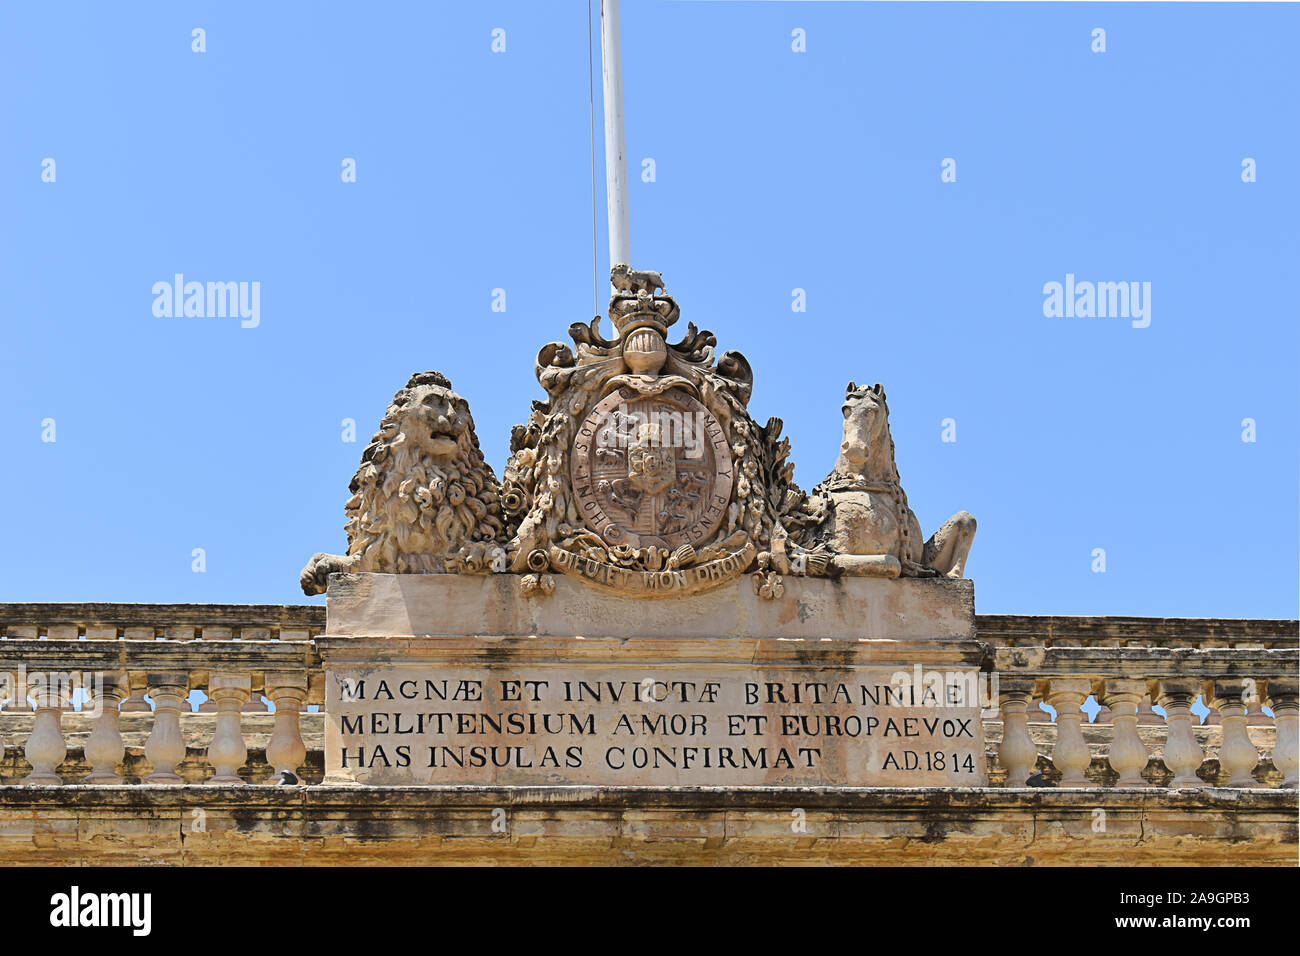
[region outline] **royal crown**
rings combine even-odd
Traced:
[[[667,328],[677,321],[680,311],[675,301],[663,292],[663,282],[659,272],[635,271],[624,265],[616,265],[611,271],[611,282],[616,290],[609,303],[609,316],[620,338],[640,328],[653,328],[663,337]]]

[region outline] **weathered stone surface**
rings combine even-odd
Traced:
[[[753,370],[741,352],[715,354],[716,336],[689,324],[680,342],[667,341],[681,311],[656,272],[614,273],[608,316],[618,335],[604,340],[597,320],[568,328],[573,345],[549,341],[538,353],[533,369],[547,399],[533,402],[527,421],[512,428],[509,460],[500,486],[482,458],[467,404],[439,372],[418,373],[397,393],[350,486],[347,555],[316,554],[299,577],[306,594],[323,592],[331,575],[350,572],[516,574],[529,594],[552,590],[551,571],[571,576],[587,585],[648,599],[709,591],[749,573],[755,596],[780,599],[786,576],[961,576],[976,526],[973,517],[961,511],[925,541],[899,481],[883,387],[847,387],[844,438],[835,470],[810,499],[795,482],[781,418],[760,425],[747,410],[754,386]]]
[[[206,744],[213,736],[215,714],[182,714],[181,725],[188,752],[177,770],[188,783],[203,783],[213,771],[205,756]],[[31,771],[20,750],[31,729],[33,714],[2,712],[0,716],[0,739],[8,745],[0,767],[0,785],[14,785]],[[126,783],[139,783],[151,771],[142,749],[151,728],[151,715],[136,713],[120,717],[127,753],[118,768]],[[69,751],[57,772],[71,786],[83,781],[91,769],[82,752],[94,722],[81,713],[66,713],[62,720]],[[264,783],[272,774],[263,754],[272,732],[273,714],[244,714],[242,724],[249,752],[245,775],[253,783]],[[308,783],[320,783],[324,773],[324,713],[302,713],[299,718],[308,755],[299,775]],[[1091,767],[1084,773],[1098,785],[1113,786],[1115,775],[1105,758],[1113,734],[1110,724],[1084,723],[1081,729],[1092,753]],[[1207,757],[1199,773],[1207,786],[1225,786],[1228,775],[1220,773],[1217,756],[1223,732],[1219,726],[1208,724],[1193,727],[1195,738]],[[1174,775],[1159,757],[1167,734],[1164,723],[1138,726],[1140,735],[1151,757],[1143,774],[1155,786],[1166,786]],[[1283,778],[1270,759],[1277,738],[1273,727],[1251,726],[1247,731],[1262,756],[1254,776],[1264,788],[1277,788]],[[1028,729],[1039,752],[1037,769],[1052,783],[1060,776],[1048,759],[1056,742],[1056,726],[1048,722],[1031,722]],[[1005,783],[1005,771],[997,763],[997,749],[1002,737],[1002,721],[986,718],[983,722],[990,783],[995,786]]]
[[[413,375],[405,387],[397,392],[369,445],[349,488],[353,496],[346,505],[348,544],[347,555],[315,554],[300,574],[300,584],[306,594],[323,593],[330,573],[344,571],[375,571],[399,573],[441,572],[445,570],[486,571],[493,550],[505,557],[495,542],[503,530],[497,478],[481,452],[467,401],[453,391],[445,375],[431,371]]]
[[[10,638],[37,637],[38,630],[49,636],[49,628],[67,624],[76,624],[88,639],[116,639],[125,628],[144,627],[151,641],[159,630],[165,636],[179,625],[188,625],[202,632],[202,636],[217,639],[230,639],[240,627],[262,630],[278,630],[282,624],[286,628],[307,629],[311,635],[321,632],[324,624],[323,607],[307,605],[143,604],[86,602],[82,603],[0,603],[0,632]]]
[[[896,464],[885,391],[881,384],[860,387],[849,381],[845,394],[843,437],[840,454],[830,475],[812,491],[806,511],[822,519],[799,543],[826,549],[833,553],[832,565],[843,574],[889,577],[938,574],[961,578],[976,529],[975,518],[963,510],[948,520],[927,540],[923,540],[919,520],[909,507]]]
[[[545,591],[551,570],[620,593],[659,598],[667,590],[683,595],[718,587],[751,571],[755,592],[764,598],[779,594],[779,573],[789,573],[783,516],[802,495],[790,485],[789,442],[779,443],[780,419],[761,427],[746,410],[753,387],[752,369],[740,353],[728,350],[715,360],[715,336],[690,324],[681,341],[669,343],[668,331],[681,315],[675,300],[661,292],[663,279],[652,273],[612,274],[617,289],[607,311],[618,336],[605,341],[596,322],[569,326],[573,347],[561,342],[546,343],[538,353],[534,371],[548,398],[534,403],[527,421],[514,428],[500,499],[512,535],[507,545],[511,572],[544,577],[528,586]]]
[[[978,639],[995,646],[1058,645],[1227,648],[1238,647],[1296,647],[1300,639],[1300,627],[1295,620],[1220,618],[1167,618],[1155,617],[976,614]],[[0,603],[0,633],[30,626],[34,636],[56,623],[80,623],[88,636],[116,638],[123,625],[142,620],[164,625],[185,622],[197,624],[204,638],[227,640],[239,634],[240,626],[272,630],[272,637],[281,626],[308,629],[313,637],[325,629],[324,605],[190,605],[91,603]]]
[[[1227,654],[1218,648],[1144,647],[1017,647],[996,648],[992,656],[994,670],[1009,676],[1026,672],[1038,678],[1083,676],[1144,678],[1149,681],[1159,678],[1173,678],[1196,675],[1194,696],[1203,689],[1200,684],[1215,678],[1247,673],[1255,680],[1295,676],[1300,663],[1300,652],[1295,648],[1238,648]]]
[[[1090,766],[1083,772],[1090,782],[1101,787],[1115,787],[1117,775],[1109,763],[1108,754],[1113,741],[1114,728],[1109,724],[1084,722],[1080,729],[1090,752]],[[1163,722],[1157,725],[1138,725],[1139,736],[1150,757],[1140,775],[1154,787],[1169,787],[1175,772],[1166,766],[1162,755],[1168,732]],[[1206,756],[1197,774],[1206,786],[1226,787],[1229,775],[1220,770],[1218,755],[1222,739],[1222,728],[1207,724],[1193,727],[1194,739]],[[1057,725],[1049,722],[1032,722],[1027,725],[1037,753],[1035,770],[1042,773],[1047,786],[1057,786],[1062,775],[1054,766],[1050,758],[1057,743]],[[1261,787],[1276,789],[1281,785],[1284,775],[1275,768],[1271,757],[1276,741],[1275,729],[1266,727],[1250,727],[1247,732],[1263,758],[1253,774]],[[986,718],[983,722],[988,755],[990,784],[1006,784],[1006,770],[998,763],[997,754],[1003,735],[1003,721]]]
[[[552,596],[538,599],[524,596],[519,576],[417,575],[354,574],[334,576],[328,592],[328,634],[352,636],[544,636],[702,638],[784,638],[854,640],[968,640],[974,637],[974,592],[970,580],[936,579],[902,580],[786,578],[784,595],[772,601],[759,598],[747,581],[734,582],[710,592],[664,600],[645,600],[590,589],[567,577],[557,578]]]
[[[984,651],[974,640],[973,587],[965,581],[794,578],[776,595],[736,581],[705,592],[655,602],[619,592],[593,591],[563,576],[548,599],[531,598],[515,575],[362,575],[335,575],[328,593],[329,635],[316,642],[326,667],[327,781],[386,784],[819,785],[980,785],[987,779],[979,711],[979,667]]]
[[[571,465],[572,488],[579,501],[594,503],[584,518],[590,527],[598,529],[606,543],[634,548],[661,547],[672,553],[686,546],[694,546],[714,534],[724,519],[735,477],[729,446],[721,425],[701,402],[676,388],[648,398],[629,387],[612,392],[592,408],[578,429]],[[625,421],[619,434],[609,423]],[[668,433],[676,421],[677,441]]]
[[[64,788],[0,788],[0,864],[7,865],[532,865],[598,864],[613,865],[1101,865],[1294,866],[1297,848],[1295,792],[1275,790],[1142,790],[739,788],[500,788],[210,787],[112,787],[71,791]],[[1104,832],[1093,827],[1099,808],[1107,814]]]
[[[977,628],[980,640],[999,647],[1022,646],[1086,646],[1096,648],[1128,646],[1136,647],[1257,648],[1296,647],[1300,642],[1300,624],[1295,620],[1220,618],[1162,618],[1158,617],[977,614]]]
[[[400,640],[337,638],[322,642],[326,671],[326,782],[355,782],[373,785],[456,784],[663,786],[979,786],[987,780],[979,701],[978,647],[959,643],[714,640],[513,638]]]
[[[706,802],[615,789],[603,804],[565,802],[575,788],[527,788],[503,802],[502,790],[355,788],[325,805],[299,788],[254,787],[242,800],[223,787],[131,788],[80,788],[91,768],[84,754],[92,724],[84,712],[61,715],[68,753],[56,769],[66,786],[46,789],[13,787],[32,771],[21,750],[35,722],[31,712],[0,713],[0,735],[6,744],[0,777],[0,862],[91,863],[470,863],[954,863],[1128,865],[1191,863],[1199,865],[1295,864],[1295,794],[1269,790],[1163,790],[1175,775],[1161,757],[1167,731],[1162,722],[1136,728],[1150,759],[1140,775],[1154,787],[1141,795],[1129,790],[1054,791],[1062,775],[1052,764],[1057,726],[1039,719],[1027,726],[1047,790],[970,790],[978,803],[956,801],[951,790],[913,790],[905,807],[894,791],[786,789],[763,804],[748,802],[749,787]],[[1050,677],[1091,676],[1093,689],[1112,678],[1255,676],[1270,700],[1288,657],[1275,650],[1296,647],[1295,622],[983,616],[978,621],[981,641],[1018,647],[1025,665],[1006,660],[1004,666]],[[324,608],[171,607],[153,614],[145,607],[0,605],[0,624],[17,621],[0,645],[0,660],[46,669],[186,670],[191,686],[206,687],[211,671],[245,668],[256,683],[267,668],[301,669],[315,680],[324,673],[313,643],[35,639],[55,624],[112,625],[112,630],[172,634],[177,623],[231,630],[267,629],[284,613],[315,632],[324,627]],[[185,755],[175,769],[187,784],[200,784],[213,774],[205,751],[215,732],[212,715],[181,713]],[[116,771],[136,785],[153,770],[143,753],[153,715],[129,712],[120,719],[126,752]],[[1110,723],[1081,724],[1090,759],[1082,774],[1095,785],[1115,786]],[[241,720],[249,756],[239,775],[252,784],[271,779],[265,755],[273,717],[246,713]],[[1218,760],[1224,727],[1192,723],[1193,740],[1206,757],[1195,773],[1205,788],[1225,785],[1232,772]],[[1267,789],[1284,778],[1271,756],[1281,737],[1269,726],[1246,726],[1260,759],[1250,775]],[[323,779],[323,714],[301,715],[307,754],[299,776],[310,784]],[[662,638],[617,640],[617,656],[590,640],[589,660],[651,659]],[[1002,723],[985,719],[990,783],[1004,780],[996,758]],[[758,646],[782,649],[771,660],[797,663],[804,640],[760,641]],[[465,637],[424,641],[484,648],[472,667],[487,662],[494,642]],[[940,659],[957,648],[911,640],[908,654]],[[681,641],[695,653],[715,652],[722,641],[705,637]],[[523,638],[538,663],[549,654],[546,640]],[[492,808],[505,811],[509,833],[492,831]],[[1095,808],[1106,811],[1107,832],[1092,831]],[[802,810],[808,833],[794,833],[792,811]],[[407,640],[385,640],[399,658]],[[473,805],[460,801],[465,790],[480,794]],[[835,806],[816,800],[834,791]],[[874,801],[869,811],[853,795]]]
[[[176,770],[186,783],[203,784],[214,772],[206,754],[215,729],[216,713],[181,714],[180,725],[186,753]],[[119,721],[126,752],[116,769],[126,784],[140,784],[153,769],[144,754],[144,746],[152,727],[152,712],[122,714]],[[31,714],[14,713],[0,712],[0,739],[6,746],[0,765],[0,785],[14,785],[30,772],[30,765],[24,758],[22,748],[34,722]],[[69,751],[57,770],[67,786],[75,786],[84,782],[91,768],[83,752],[95,724],[94,718],[82,713],[71,712],[63,715],[63,729]],[[241,775],[251,783],[263,783],[272,777],[272,770],[265,757],[275,717],[271,714],[244,713],[240,722],[249,753]],[[305,782],[320,782],[323,776],[324,714],[315,712],[300,714],[302,734],[308,753],[299,774]]]

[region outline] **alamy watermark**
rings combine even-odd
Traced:
[[[707,443],[707,419],[705,413],[662,408],[646,410],[630,410],[625,404],[603,414],[596,424],[596,445],[598,458],[631,448],[682,448],[687,459],[700,459]]]
[[[0,672],[0,701],[5,707],[12,708],[18,704],[25,710],[28,697],[38,700],[76,701],[79,696],[82,705],[81,712],[88,716],[97,716],[101,706],[104,681],[104,672],[93,671],[27,671],[25,666],[20,665],[14,672]]]
[[[987,673],[976,670],[946,671],[924,670],[920,664],[915,664],[911,671],[896,671],[891,676],[889,684],[891,690],[887,702],[889,706],[909,707],[966,708],[997,709],[999,705],[999,678],[997,672]]]
[[[260,323],[260,281],[214,282],[185,281],[184,274],[176,273],[171,282],[165,280],[154,283],[151,293],[155,296],[152,308],[153,315],[160,318],[183,317],[240,317],[242,328],[256,328]]]
[[[1043,315],[1050,318],[1129,318],[1133,328],[1147,328],[1151,322],[1151,305],[1152,283],[1133,281],[1076,281],[1074,273],[1067,273],[1064,283],[1053,281],[1046,282],[1042,289],[1044,296]]]
[[[151,893],[145,892],[98,893],[82,891],[78,885],[72,885],[67,893],[54,893],[50,899],[51,912],[49,918],[50,925],[57,928],[98,927],[130,928],[135,937],[148,936],[151,931]]]

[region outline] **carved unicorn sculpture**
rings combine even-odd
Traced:
[[[832,562],[842,574],[890,577],[943,575],[961,578],[976,529],[976,519],[965,511],[958,512],[923,543],[919,521],[908,505],[897,470],[884,389],[880,384],[860,387],[850,381],[843,406],[844,424],[841,451],[833,471],[812,493],[824,497],[828,515],[815,537],[836,554]]]

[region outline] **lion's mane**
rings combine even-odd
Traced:
[[[349,486],[352,496],[346,504],[347,556],[317,554],[303,571],[300,581],[306,594],[323,593],[331,572],[431,573],[463,568],[462,549],[479,542],[474,561],[481,561],[482,544],[496,542],[503,532],[498,479],[481,452],[468,404],[439,372],[416,373],[394,397]]]

